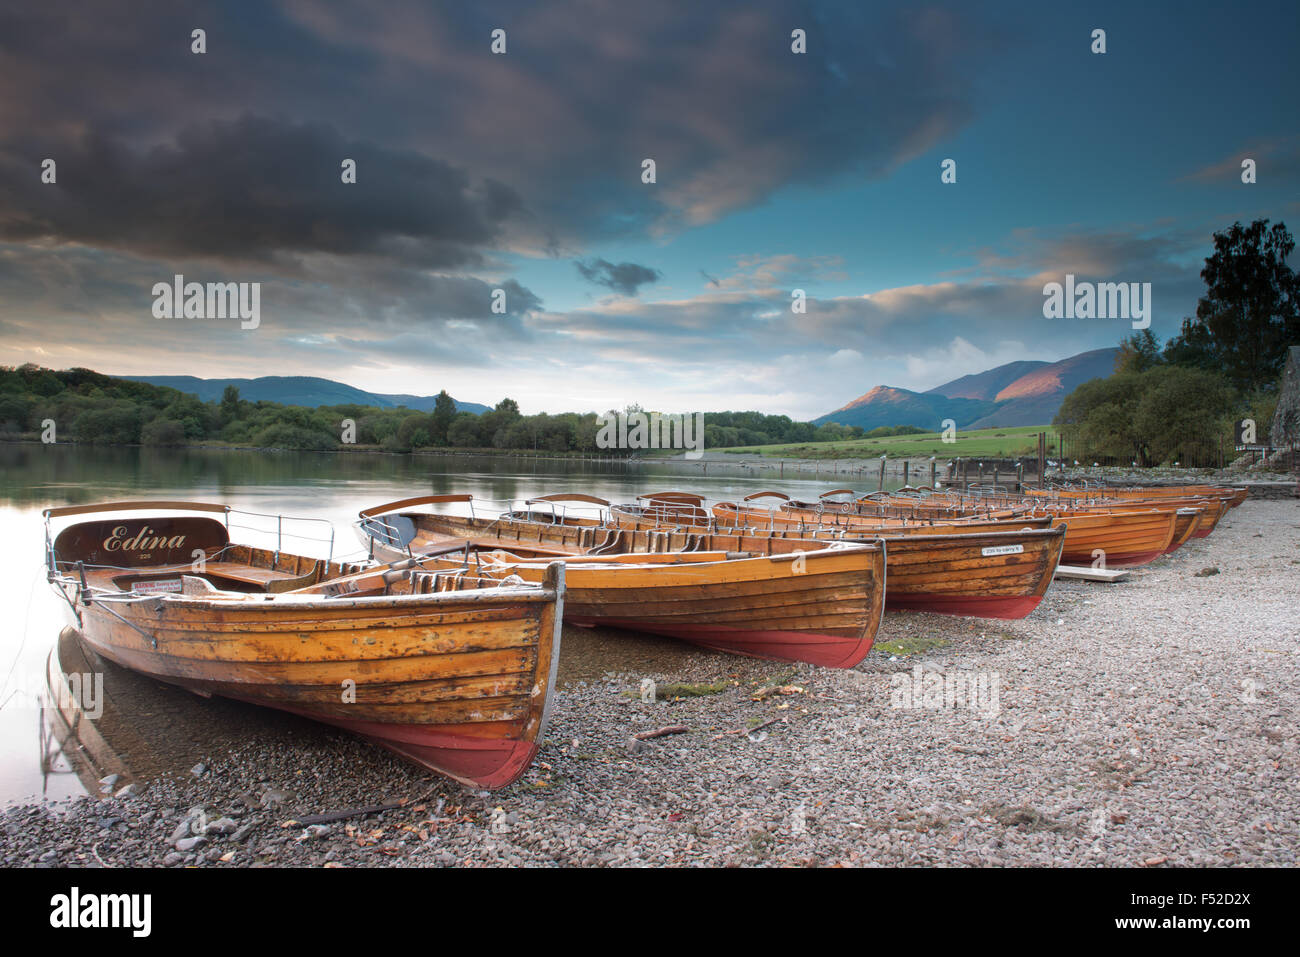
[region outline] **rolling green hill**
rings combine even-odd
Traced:
[[[372,393],[329,379],[305,376],[271,376],[255,378],[206,379],[189,376],[129,376],[124,378],[153,385],[171,388],[197,397],[202,401],[219,401],[227,385],[235,385],[239,390],[241,398],[250,401],[269,401],[281,404],[314,408],[322,406],[354,404],[383,408],[405,407],[417,411],[432,411],[437,396],[423,396]],[[487,411],[488,407],[478,403],[456,401],[457,410],[478,414]]]

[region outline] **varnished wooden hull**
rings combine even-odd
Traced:
[[[1187,508],[1199,509],[1202,513],[1190,537],[1205,538],[1216,528],[1219,521],[1231,506],[1223,499],[1166,499],[1161,501],[1096,503],[1082,504],[1075,507],[1057,505],[1052,507],[1056,514],[1098,514],[1128,511],[1148,511],[1152,510],[1175,513]],[[1176,532],[1175,543],[1182,544]]]
[[[831,511],[819,513],[811,510],[790,510],[772,511],[752,508],[725,502],[712,506],[711,513],[717,527],[768,529],[783,531],[818,530],[841,530],[890,536],[901,535],[972,534],[1050,527],[1052,521],[1049,516],[990,519],[976,518],[958,518],[947,521],[934,518],[897,518],[861,515]],[[618,522],[628,527],[656,527],[654,523],[635,519],[616,509],[614,513]]]
[[[844,536],[877,537],[886,542],[888,574],[886,608],[900,610],[919,610],[946,614],[998,618],[1022,618],[1039,605],[1059,562],[1065,536],[1065,527],[1049,531],[1053,519],[1046,517],[939,524],[890,524],[850,515],[857,523],[832,529]],[[771,543],[782,543],[804,531],[822,534],[828,530],[820,525],[789,521],[779,524],[774,534],[757,522],[770,512],[723,503],[712,508],[716,523],[710,541],[743,548],[729,537],[733,532],[746,542],[766,535]],[[631,529],[649,530],[655,509],[637,512],[614,508],[614,521]],[[746,524],[754,534],[723,527],[728,519]]]
[[[322,599],[306,596],[201,599],[173,596],[143,602],[78,604],[81,633],[90,649],[124,667],[202,694],[215,694],[295,713],[350,730],[431,769],[476,787],[493,788],[510,784],[525,770],[535,753],[551,695],[558,652],[561,585],[551,589],[488,589],[432,595]]]
[[[608,626],[674,637],[720,651],[834,667],[853,667],[870,651],[882,616],[885,590],[885,555],[879,547],[864,545],[814,549],[805,544],[805,551],[766,557],[727,559],[725,553],[691,554],[647,554],[639,557],[644,563],[576,560],[566,567],[565,621],[575,624]],[[526,581],[540,581],[541,564],[511,561],[496,567],[474,564],[475,573],[493,576],[519,575]]]
[[[1058,502],[1122,508],[1176,507],[1199,507],[1208,510],[1195,536],[1204,537],[1210,534],[1220,518],[1230,509],[1238,506],[1248,495],[1248,490],[1210,486],[1182,486],[1127,489],[1098,488],[1053,490],[1026,490],[1027,498],[1042,500],[1046,498]]]
[[[1176,550],[1192,538],[1209,536],[1228,507],[1222,500],[1202,500],[1158,504],[1070,505],[1057,504],[1044,507],[1051,514],[1071,526],[1066,547],[1068,564],[1082,564],[1095,548],[1107,550],[1107,563],[1117,565],[1139,565]],[[1169,526],[1170,534],[1167,542],[1157,550],[1165,523]],[[1190,509],[1200,513],[1194,523],[1185,515]],[[1109,548],[1104,540],[1110,540]]]
[[[1051,504],[1043,507],[1049,514],[1062,518],[1114,515],[1140,513],[1144,514],[1159,513],[1173,517],[1175,531],[1166,550],[1171,552],[1193,537],[1202,538],[1208,536],[1228,509],[1226,502],[1220,500],[1201,499],[1197,500],[1172,500],[1160,503],[1116,502],[1112,504],[1082,503],[1075,505],[1064,503]],[[1178,513],[1188,508],[1200,510],[1201,515],[1188,536],[1180,535]]]
[[[1045,530],[886,538],[888,561],[887,607],[945,614],[1007,619],[1022,618],[1037,607],[1050,584],[1060,561],[1066,535],[1064,527]]]
[[[1132,511],[1148,511],[1177,512],[1189,508],[1199,509],[1203,514],[1196,524],[1191,537],[1207,537],[1230,507],[1226,499],[1214,498],[1196,498],[1180,499],[1166,498],[1161,500],[1128,502],[1122,500],[1081,503],[1073,506],[1067,502],[1046,506],[1055,514],[1099,514]],[[1174,542],[1181,543],[1176,533]]]
[[[1086,499],[1081,495],[1063,498],[1051,498],[1045,493],[1032,495],[1023,499],[1012,496],[983,496],[983,505],[1006,505],[1021,501],[1034,502],[1034,508],[1030,515],[1050,515],[1069,524],[1064,561],[1068,564],[1091,564],[1096,549],[1106,550],[1108,564],[1123,566],[1144,564],[1176,549],[1192,537],[1208,536],[1229,506],[1226,497],[1185,498],[1166,496],[1158,500],[1129,501],[1116,497],[1105,499]],[[1187,536],[1176,514],[1188,508],[1198,509],[1203,513]],[[1134,519],[1133,514],[1166,516],[1170,527],[1169,540],[1160,547],[1161,528],[1141,526],[1162,526],[1165,520],[1156,518]],[[960,495],[945,495],[942,499],[958,507],[963,499]]]
[[[1070,513],[1059,518],[1067,527],[1062,563],[1088,566],[1104,555],[1105,566],[1123,567],[1147,564],[1169,551],[1174,540],[1176,512],[1152,510],[1143,512],[1089,513]]]
[[[1181,499],[1210,497],[1223,499],[1233,507],[1240,504],[1248,495],[1248,489],[1223,486],[1203,485],[1186,485],[1182,486],[1112,487],[1067,488],[1061,489],[1027,489],[1025,494],[1036,497],[1107,499],[1130,501],[1148,501],[1163,498]]]
[[[845,514],[870,518],[905,519],[935,521],[973,520],[994,521],[1019,517],[1031,509],[1034,503],[997,501],[966,498],[951,500],[946,496],[938,494],[921,498],[895,497],[884,495],[861,499],[855,502],[836,505],[836,509]]]
[[[912,534],[898,535],[871,532],[854,535],[842,530],[819,537],[796,530],[775,531],[730,529],[700,530],[681,528],[616,528],[480,519],[449,515],[409,513],[419,532],[411,547],[416,551],[457,539],[504,546],[531,545],[561,550],[573,555],[690,551],[742,552],[763,555],[780,555],[824,547],[832,540],[864,542],[882,540],[886,543],[885,607],[987,617],[1021,617],[1037,606],[1052,579],[1062,551],[1064,527],[947,535]],[[1009,548],[1010,552],[982,554],[984,548]]]
[[[312,711],[286,708],[309,718],[334,725],[362,736],[410,761],[474,787],[497,790],[516,781],[532,763],[538,751],[538,740],[513,737],[515,728],[507,727],[505,736],[484,736],[468,733],[460,725],[436,726],[326,717]]]
[[[972,496],[952,492],[921,496],[899,494],[873,497],[869,502],[871,509],[885,509],[896,515],[918,514],[932,516],[1032,505],[1031,515],[1047,514],[1068,524],[1063,563],[1089,565],[1104,551],[1106,564],[1119,567],[1141,565],[1173,551],[1192,538],[1208,537],[1228,508],[1245,496],[1244,490],[1219,489],[1211,486],[1187,486],[1178,488],[1115,490],[1108,489],[1028,490],[1025,495],[987,494]],[[1201,511],[1195,523],[1177,514],[1189,508]]]

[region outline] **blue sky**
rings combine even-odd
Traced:
[[[7,80],[0,95],[0,362],[82,365],[117,374],[323,375],[376,391],[451,394],[488,404],[510,394],[526,412],[615,408],[633,402],[667,411],[755,408],[811,419],[882,383],[919,390],[1014,359],[1053,359],[1115,343],[1131,330],[1120,320],[1044,320],[1041,286],[1060,277],[1153,283],[1154,331],[1165,339],[1194,308],[1213,231],[1256,218],[1295,222],[1300,205],[1300,156],[1290,68],[1300,31],[1295,3],[1009,4],[658,3],[487,3],[470,8],[410,3],[137,4],[134,23],[99,24],[83,2],[56,2],[12,15],[0,39]],[[191,280],[262,282],[263,321],[253,333],[213,320],[156,320],[148,290],[179,271]],[[339,157],[358,158],[358,184],[337,183]],[[39,184],[41,158],[59,159],[59,183]],[[1242,185],[1239,164],[1248,155],[1258,162],[1258,183]],[[193,26],[207,25],[208,52],[189,51]],[[792,28],[808,30],[808,54],[789,52]],[[789,312],[792,288],[809,294],[807,315]],[[507,315],[489,312],[489,292],[506,289]],[[658,183],[639,182],[644,156],[656,158]],[[507,54],[491,54],[489,33],[507,29]],[[939,182],[944,158],[957,161],[957,183]],[[1092,29],[1106,29],[1106,54],[1090,52]]]
[[[693,293],[706,291],[700,270],[719,276],[734,265],[735,249],[769,257],[797,249],[805,256],[843,257],[843,278],[817,283],[818,293],[841,296],[921,282],[974,265],[975,253],[1020,229],[1162,232],[1169,219],[1218,228],[1225,216],[1244,215],[1296,198],[1294,169],[1243,194],[1236,176],[1214,183],[1183,179],[1225,159],[1237,146],[1287,135],[1285,91],[1293,80],[1289,66],[1298,13],[1279,4],[1276,21],[1233,12],[1226,5],[1180,5],[1178,42],[1170,44],[1171,7],[1112,4],[1036,12],[1024,21],[995,6],[995,15],[1013,34],[1002,42],[1018,50],[972,79],[977,119],[885,178],[871,179],[846,175],[814,188],[783,187],[762,203],[660,243],[648,240],[609,244],[593,250],[607,259],[657,263],[675,289]],[[585,305],[596,293],[576,286],[565,262],[522,259],[516,274],[557,310]],[[938,181],[939,163],[950,155],[960,163],[957,188],[942,188]],[[1108,31],[1108,53],[1099,57],[1088,50],[1092,27],[1104,24]],[[1204,68],[1215,61],[1235,65],[1220,72]],[[1207,122],[1219,132],[1207,136]]]

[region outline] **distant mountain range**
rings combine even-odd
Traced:
[[[1118,348],[1107,348],[1082,353],[1056,362],[1034,361],[1015,361],[978,374],[964,376],[922,393],[880,385],[841,408],[813,420],[817,424],[836,422],[869,430],[883,426],[913,425],[938,432],[944,419],[953,419],[959,429],[993,428],[1050,424],[1065,396],[1085,380],[1108,377],[1113,371]]]
[[[1111,375],[1118,348],[1088,351],[1056,362],[1015,361],[978,374],[966,375],[922,393],[881,384],[839,409],[813,420],[817,424],[828,422],[860,426],[867,430],[883,426],[913,425],[938,432],[944,419],[953,419],[960,429],[1008,427],[1049,424],[1065,396],[1083,381]],[[325,405],[359,404],[385,408],[403,407],[424,412],[433,410],[437,396],[371,393],[327,378],[271,376],[239,379],[204,379],[191,376],[122,376],[129,380],[173,388],[207,401],[219,401],[227,385],[236,385],[242,399],[314,407]],[[489,410],[487,405],[456,400],[457,410],[479,414]]]
[[[409,409],[427,412],[434,409],[436,396],[420,396],[400,394],[376,394],[325,378],[298,376],[289,377],[271,376],[248,379],[203,379],[191,376],[123,376],[119,378],[176,389],[195,396],[204,401],[219,401],[227,385],[235,385],[239,390],[241,399],[311,407],[327,405],[358,404],[386,408],[404,406]],[[455,400],[457,410],[479,414],[488,410],[488,406],[477,403]]]

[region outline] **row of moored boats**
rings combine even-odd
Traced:
[[[1156,488],[1059,488],[1016,494],[988,489],[960,493],[911,488],[862,496],[840,488],[807,502],[771,490],[712,505],[691,491],[656,492],[621,505],[580,493],[547,494],[502,508],[466,495],[424,495],[363,510],[356,524],[366,557],[347,563],[284,551],[231,541],[240,513],[225,505],[177,502],[123,502],[47,509],[47,570],[87,645],[113,662],[206,695],[215,694],[291,711],[354,731],[417,762],[477,787],[501,787],[519,778],[536,753],[552,702],[563,622],[668,635],[716,650],[831,667],[853,667],[868,653],[886,608],[997,618],[1021,618],[1037,607],[1060,565],[1140,566],[1210,533],[1244,490],[1194,485]],[[88,515],[54,534],[49,524]]]

